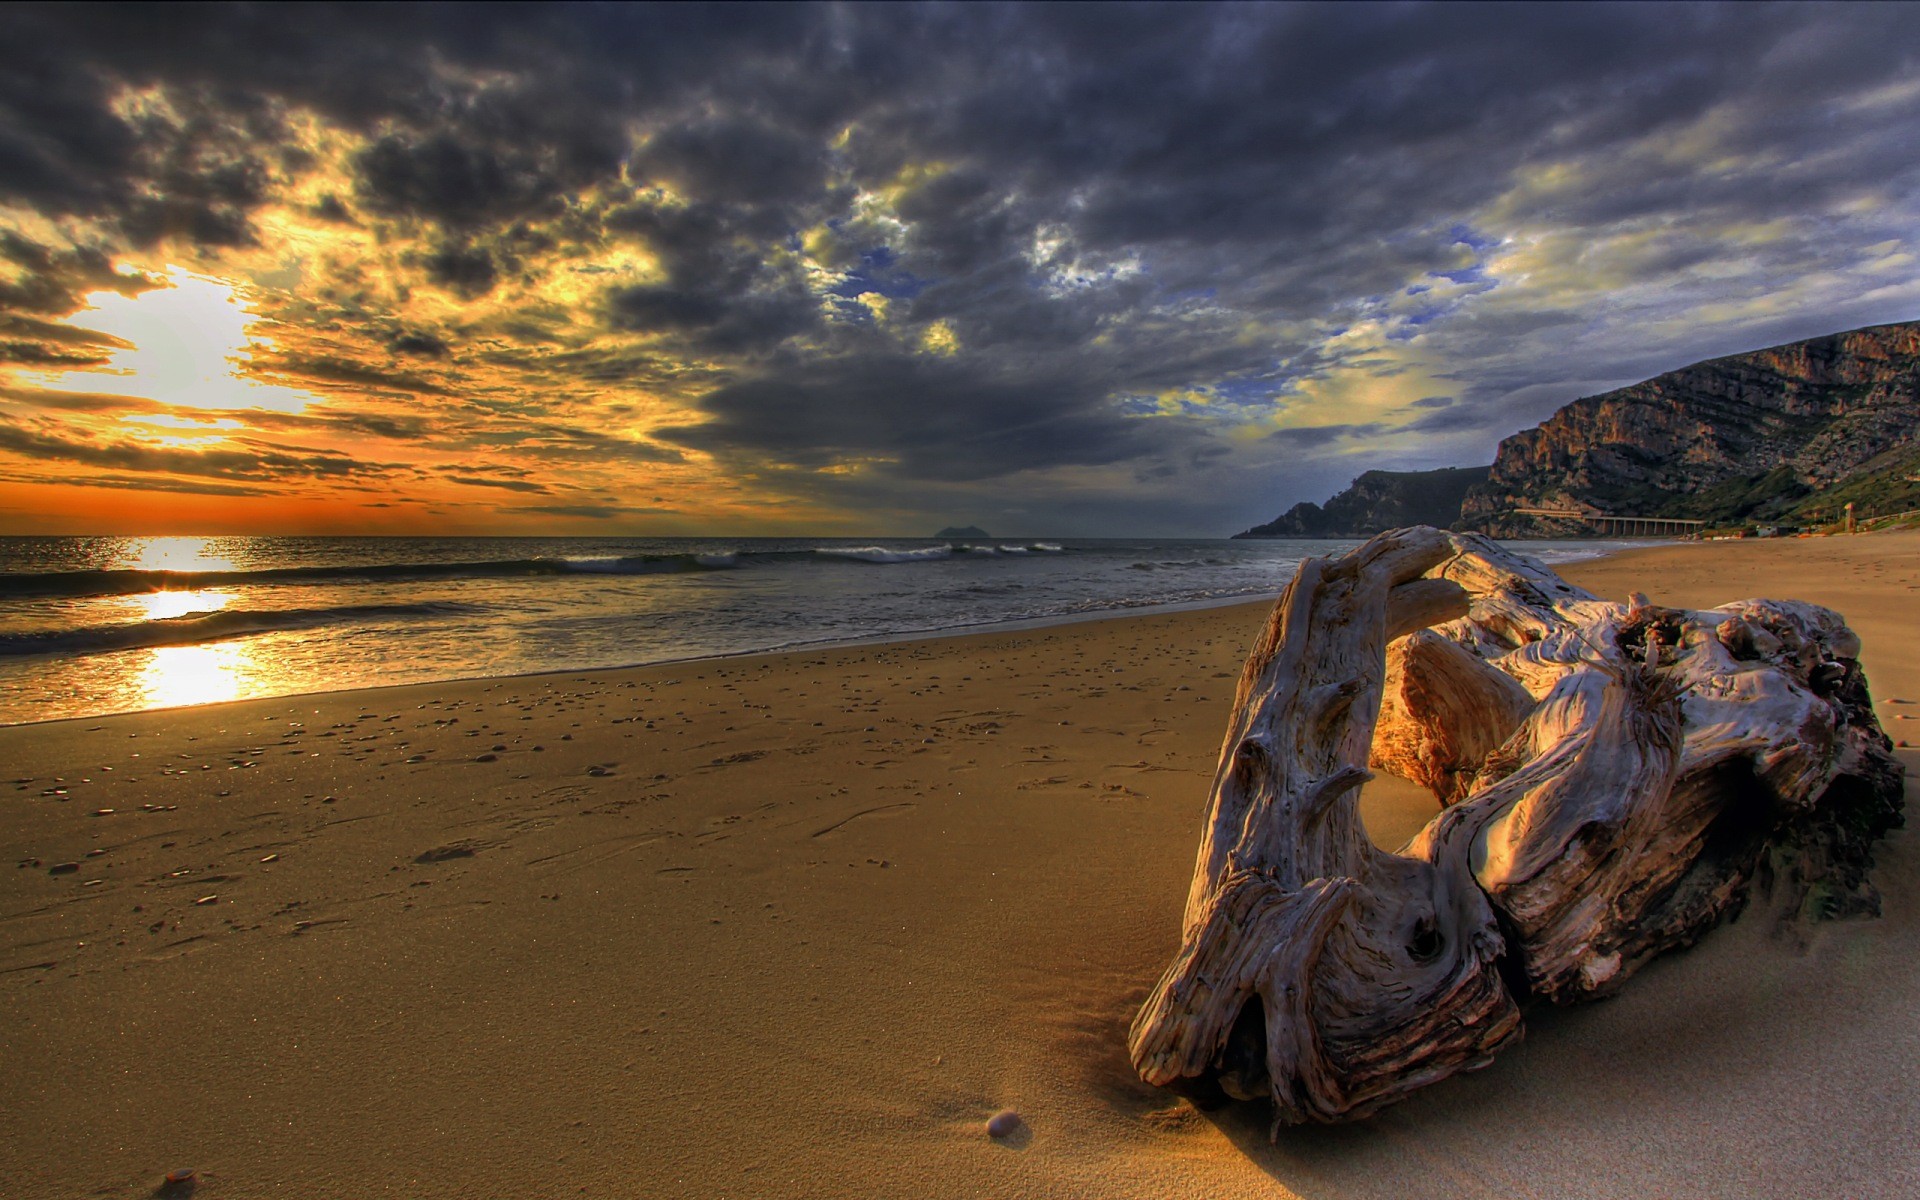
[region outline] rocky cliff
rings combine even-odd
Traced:
[[[1489,467],[1472,467],[1413,472],[1368,471],[1355,479],[1349,487],[1329,500],[1324,507],[1310,502],[1299,503],[1275,520],[1234,535],[1238,538],[1366,537],[1388,529],[1420,524],[1448,527],[1460,520],[1463,500],[1470,488],[1488,480]]]
[[[1720,523],[1829,518],[1847,498],[1886,509],[1920,501],[1920,444],[1920,321],[1873,327],[1699,363],[1625,388],[1572,402],[1537,427],[1503,440],[1487,481],[1465,497],[1461,525],[1508,537],[1560,531],[1512,510],[1519,507],[1580,508],[1618,515],[1687,517]]]

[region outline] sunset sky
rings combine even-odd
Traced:
[[[1224,535],[1336,490],[1361,470],[1487,463],[1498,440],[1573,399],[1714,355],[1920,314],[1920,6],[990,6],[0,7],[0,533],[285,533],[926,534],[958,522],[1005,535]]]

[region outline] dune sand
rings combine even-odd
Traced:
[[[170,1167],[198,1168],[198,1196],[1074,1196],[1887,1196],[1920,1194],[1920,856],[1908,831],[1882,843],[1883,919],[1783,929],[1760,912],[1649,968],[1615,1001],[1532,1016],[1527,1040],[1480,1074],[1447,1082],[1361,1126],[1289,1131],[1272,1147],[1255,1109],[1202,1115],[1134,1079],[1122,1044],[1127,1020],[1173,951],[1207,786],[1240,663],[1267,606],[1248,605],[1031,630],[675,666],[388,689],[0,729],[0,840],[10,861],[0,898],[0,1192],[15,1197],[148,1196]],[[1663,548],[1575,566],[1566,575],[1603,593],[1697,606],[1759,594],[1827,603],[1855,623],[1883,720],[1894,737],[1920,743],[1920,533]],[[1382,779],[1367,794],[1374,836],[1395,843],[1434,811],[1424,792]],[[996,1143],[982,1123],[1006,1107],[1025,1124]]]

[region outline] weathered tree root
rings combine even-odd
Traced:
[[[1745,601],[1701,612],[1604,602],[1484,538],[1416,527],[1380,535],[1341,559],[1304,561],[1245,666],[1214,782],[1179,951],[1132,1025],[1133,1063],[1146,1081],[1202,1095],[1271,1099],[1276,1124],[1358,1118],[1455,1072],[1477,1068],[1521,1033],[1523,1003],[1570,1003],[1614,990],[1650,957],[1691,942],[1742,907],[1757,877],[1818,915],[1879,911],[1868,877],[1871,842],[1901,822],[1901,770],[1872,712],[1853,634],[1832,611],[1794,602]],[[1371,845],[1357,811],[1367,761],[1428,786],[1446,807],[1397,855]]]

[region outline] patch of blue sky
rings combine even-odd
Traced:
[[[1476,263],[1471,266],[1451,271],[1431,272],[1434,277],[1446,279],[1453,283],[1462,285],[1469,284],[1490,283],[1483,263]]]
[[[937,281],[918,277],[907,272],[894,269],[897,258],[889,248],[882,246],[862,253],[859,263],[846,273],[827,291],[831,294],[850,299],[866,293],[878,294],[890,300],[912,299]]]
[[[1499,245],[1502,239],[1475,230],[1470,226],[1462,223],[1453,225],[1448,231],[1448,235],[1454,242],[1466,245],[1479,254]]]
[[[1452,306],[1433,308],[1397,316],[1385,329],[1385,337],[1388,342],[1408,342],[1420,337],[1428,324],[1452,311]]]
[[[1401,302],[1392,308],[1385,332],[1386,340],[1404,342],[1420,336],[1425,327],[1439,319],[1459,312],[1471,299],[1497,287],[1498,281],[1488,277],[1479,265],[1458,271],[1429,273],[1429,279],[1445,279],[1452,285],[1443,292],[1436,292],[1432,283],[1411,284],[1397,299]]]
[[[1113,406],[1126,416],[1144,416],[1160,414],[1163,410],[1159,398],[1153,395],[1138,393],[1124,393],[1112,397]]]
[[[1057,296],[1111,285],[1122,280],[1134,278],[1143,274],[1146,270],[1136,257],[1128,257],[1096,265],[1090,265],[1076,262],[1069,267],[1061,267],[1047,273],[1044,278],[1030,280],[1030,286],[1037,285],[1050,294]]]
[[[1220,380],[1208,389],[1218,404],[1236,407],[1244,407],[1271,404],[1279,393],[1290,389],[1298,377],[1282,369],[1278,363],[1272,371],[1249,375],[1241,375]]]

